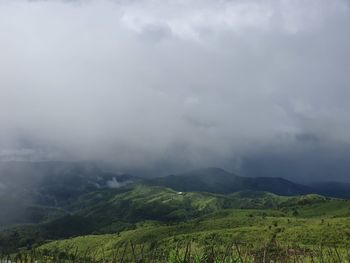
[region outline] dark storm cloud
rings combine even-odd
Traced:
[[[245,156],[259,152],[263,155],[273,145],[288,155],[297,145],[316,144],[326,151],[334,145],[348,145],[350,141],[349,97],[350,39],[350,8],[347,0],[223,1],[92,1],[2,1],[0,3],[0,156],[33,159],[49,158],[106,160],[122,166],[138,167],[157,166],[178,167],[219,166],[240,169]]]

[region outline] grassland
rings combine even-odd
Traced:
[[[137,247],[156,247],[161,250],[168,251],[174,251],[182,243],[182,254],[184,252],[187,242],[191,242],[192,250],[204,250],[210,243],[223,249],[229,244],[239,244],[245,247],[260,249],[272,246],[294,249],[299,248],[315,251],[315,247],[338,248],[337,252],[344,254],[350,242],[350,202],[345,200],[327,198],[317,195],[311,195],[292,197],[282,197],[268,193],[242,192],[226,196],[196,193],[179,193],[169,189],[154,187],[137,186],[130,192],[115,196],[113,200],[128,199],[133,200],[135,210],[140,206],[148,207],[150,213],[157,214],[160,210],[154,210],[153,206],[161,207],[165,212],[165,220],[145,220],[137,222],[132,229],[109,234],[89,235],[49,242],[38,248],[43,251],[69,251],[74,248],[76,255],[85,256],[87,251],[92,252],[97,259],[107,258],[112,259],[117,251],[124,248],[127,244],[132,244]],[[132,251],[130,246],[125,253],[131,255]],[[178,215],[168,221],[169,215]],[[181,218],[182,213],[187,216]],[[183,207],[184,211],[178,208]]]
[[[22,247],[18,251],[34,251],[51,259],[59,255],[63,259],[74,258],[83,262],[107,260],[111,261],[124,254],[123,262],[134,262],[136,253],[143,258],[155,256],[158,252],[165,257],[155,262],[177,262],[173,257],[177,254],[181,262],[203,262],[194,260],[214,252],[216,259],[222,258],[229,249],[239,261],[219,261],[223,262],[242,262],[238,251],[245,251],[247,263],[262,257],[262,253],[267,257],[269,250],[273,251],[275,257],[282,254],[287,258],[294,258],[293,253],[303,254],[311,262],[311,258],[316,255],[320,256],[320,247],[326,248],[326,256],[332,258],[347,257],[347,248],[350,243],[350,201],[314,195],[287,197],[264,192],[245,191],[227,195],[212,194],[210,193],[178,192],[168,188],[140,185],[124,189],[96,191],[83,196],[66,208],[71,211],[71,215],[41,224],[19,229],[10,240],[3,237],[3,242],[22,238],[22,244],[14,242],[13,246]],[[189,246],[192,256],[188,256]],[[52,262],[58,262],[57,258]]]

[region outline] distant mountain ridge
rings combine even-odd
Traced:
[[[350,183],[340,182],[328,181],[330,182],[319,182],[310,184],[310,188],[311,187],[316,190],[318,194],[326,196],[330,196],[340,198],[350,198]]]
[[[204,168],[181,174],[173,175],[151,179],[147,181],[148,184],[168,187],[180,191],[187,191],[208,192],[226,194],[242,191],[250,190],[253,191],[262,191],[274,193],[274,194],[291,196],[292,195],[301,195],[315,192],[314,189],[310,187],[292,182],[282,178],[268,177],[243,177],[226,171],[220,168]]]
[[[296,183],[281,177],[253,177],[241,176],[216,167],[199,169],[179,174],[153,178],[142,178],[127,174],[122,174],[104,170],[98,164],[90,162],[0,162],[0,194],[7,197],[13,195],[18,199],[23,197],[27,200],[32,200],[41,205],[46,205],[55,206],[61,202],[76,198],[82,194],[102,188],[115,188],[122,187],[126,184],[136,182],[142,182],[149,185],[164,186],[180,191],[187,191],[208,192],[225,194],[248,190],[269,192],[280,195],[297,195],[313,193],[335,197],[346,198],[350,198],[350,183],[334,182],[317,182],[309,185]]]
[[[279,195],[291,196],[294,195],[317,194],[331,197],[342,198],[350,198],[350,183],[338,182],[318,182],[310,184],[301,184],[279,177],[249,177],[241,176],[225,171],[224,169],[212,167],[212,168],[197,169],[189,172],[150,179],[146,181],[147,184],[168,187],[180,191],[193,191],[226,194],[242,191],[259,191],[270,192]]]
[[[0,228],[9,224],[24,223],[35,223],[66,213],[61,208],[66,206],[75,201],[82,195],[99,190],[109,188],[123,188],[128,184],[140,183],[152,186],[161,186],[184,192],[206,192],[220,194],[229,194],[242,191],[267,192],[287,196],[311,194],[320,194],[325,196],[343,198],[350,198],[350,184],[334,182],[328,183],[319,182],[311,185],[298,184],[282,178],[270,177],[243,177],[219,168],[205,168],[179,174],[149,179],[137,177],[127,174],[117,173],[101,168],[98,164],[87,162],[41,162],[37,163],[27,162],[0,162],[0,210],[8,216],[0,218]]]

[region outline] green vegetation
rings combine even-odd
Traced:
[[[185,240],[192,240],[199,244],[204,245],[209,238],[216,237],[217,243],[226,243],[233,242],[249,244],[256,246],[269,243],[271,240],[275,240],[280,244],[286,246],[313,246],[316,244],[346,246],[350,240],[350,220],[347,218],[329,218],[325,219],[317,217],[306,218],[296,217],[288,217],[283,213],[271,210],[226,210],[188,221],[171,224],[167,224],[156,222],[148,222],[140,223],[136,229],[114,234],[86,236],[68,239],[63,241],[56,241],[43,245],[42,248],[51,249],[57,248],[62,249],[69,247],[77,247],[82,251],[96,247],[98,247],[108,254],[113,252],[112,248],[131,241],[136,244],[151,243],[155,243],[165,246],[174,246],[177,242]]]
[[[301,251],[310,258],[320,246],[330,249],[337,249],[337,253],[345,257],[347,247],[350,243],[350,201],[320,196],[315,194],[299,196],[280,196],[266,192],[250,191],[242,191],[227,195],[192,192],[178,192],[169,188],[139,184],[119,189],[105,189],[84,194],[64,208],[71,214],[61,216],[56,219],[33,225],[23,225],[2,231],[0,237],[0,246],[5,253],[20,251],[27,253],[33,249],[44,257],[55,258],[58,254],[65,260],[72,257],[78,258],[87,262],[105,259],[111,260],[121,254],[132,261],[136,249],[140,255],[143,247],[142,257],[151,257],[155,250],[163,254],[168,261],[159,262],[181,262],[169,260],[176,254],[183,260],[186,254],[186,247],[190,244],[193,257],[202,258],[208,256],[208,246],[212,246],[211,251],[217,250],[216,258],[224,256],[229,246],[238,258],[238,251],[235,247],[238,243],[241,250],[246,251],[247,263],[268,252],[261,252],[270,249],[289,258],[291,255],[285,251]],[[215,262],[242,262],[240,261],[211,261]],[[192,260],[183,262],[203,262]],[[334,250],[332,256],[337,255]]]
[[[105,254],[104,250],[97,247],[94,250],[88,249],[83,253],[73,247],[69,248],[57,248],[53,250],[44,249],[40,249],[24,252],[20,252],[15,255],[0,255],[0,262],[33,262],[50,263],[48,262],[71,263],[75,262],[84,263],[108,262],[112,263],[121,262],[134,262],[183,263],[230,263],[235,262],[239,263],[268,262],[304,262],[308,263],[317,262],[349,262],[349,249],[338,247],[303,247],[293,248],[280,246],[275,242],[271,242],[261,247],[256,247],[233,242],[225,244],[219,242],[214,238],[208,240],[204,246],[198,246],[197,242],[191,241],[179,242],[174,246],[163,247],[152,244],[137,244],[129,242],[113,248],[113,254]]]

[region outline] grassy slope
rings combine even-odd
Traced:
[[[94,233],[111,233],[134,228],[136,223],[148,220],[155,220],[163,222],[176,222],[186,220],[227,208],[241,207],[241,203],[239,199],[206,193],[185,193],[181,194],[168,188],[144,186],[145,185],[137,185],[131,189],[110,189],[94,192],[83,196],[74,204],[68,208],[76,213],[42,224],[21,226],[4,231],[0,235],[0,247],[4,247],[9,250],[42,242],[46,240],[53,240]]]
[[[318,218],[292,218],[286,217],[282,214],[275,211],[245,210],[228,210],[198,219],[171,225],[150,222],[139,225],[136,229],[122,232],[118,234],[96,235],[85,236],[59,241],[55,241],[42,246],[41,249],[55,250],[55,249],[67,251],[70,248],[79,248],[80,253],[96,250],[102,256],[102,250],[105,256],[111,255],[116,248],[127,242],[141,243],[145,243],[149,244],[156,243],[161,246],[173,248],[179,240],[193,240],[197,243],[204,245],[209,240],[217,236],[216,243],[235,241],[260,245],[268,242],[275,237],[279,243],[292,245],[312,245],[324,243],[331,244],[344,245],[349,242],[350,234],[350,223],[348,219],[344,218],[328,218],[325,220]]]
[[[138,216],[144,214],[145,218],[137,223],[136,229],[124,231],[116,234],[96,235],[90,235],[52,242],[40,247],[52,250],[57,248],[66,250],[70,247],[78,247],[81,253],[87,249],[92,250],[97,247],[100,252],[109,255],[121,244],[129,241],[152,244],[156,242],[165,246],[174,246],[178,240],[189,238],[203,244],[209,239],[214,236],[223,241],[235,241],[261,244],[275,238],[283,244],[291,244],[308,245],[324,243],[335,243],[342,246],[350,241],[350,201],[326,198],[316,195],[312,195],[293,197],[283,197],[268,193],[246,192],[237,193],[229,196],[225,196],[202,193],[189,193],[179,194],[171,189],[156,187],[150,187],[139,185],[132,190],[114,195],[110,194],[108,198],[108,205],[102,208],[96,202],[96,207],[88,207],[84,210],[99,220],[107,214],[101,215],[101,209],[111,210],[120,208],[120,202],[126,202],[131,205],[124,219],[131,218],[138,219]],[[86,202],[96,199],[96,194],[84,197]],[[100,196],[102,202],[104,198]],[[178,220],[168,220],[170,218]]]

